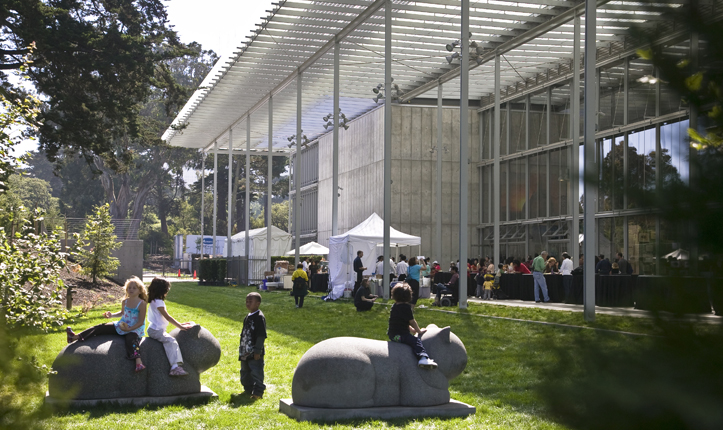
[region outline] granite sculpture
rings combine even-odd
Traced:
[[[176,377],[169,376],[170,366],[162,344],[145,336],[140,343],[142,360],[148,369],[138,373],[134,372],[135,361],[127,360],[123,337],[110,335],[93,337],[85,341],[77,341],[66,346],[58,355],[53,364],[53,368],[57,373],[49,377],[49,398],[54,399],[81,400],[102,399],[122,399],[144,397],[159,397],[195,394],[201,392],[200,374],[218,363],[221,355],[221,348],[217,339],[207,330],[198,324],[186,331],[175,329],[169,334],[177,339],[184,359],[184,369],[188,372],[188,376]]]
[[[365,408],[389,406],[432,406],[450,403],[449,381],[459,375],[466,368],[467,358],[466,349],[458,337],[447,327],[441,329],[435,325],[429,325],[422,337],[422,343],[429,354],[439,365],[433,370],[418,368],[417,359],[408,345],[393,342],[351,337],[339,337],[322,341],[308,350],[301,359],[294,373],[292,385],[293,404],[304,407],[327,408]]]

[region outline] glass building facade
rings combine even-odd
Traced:
[[[667,225],[643,202],[644,196],[673,181],[688,182],[690,149],[687,132],[690,122],[690,112],[680,97],[659,83],[651,84],[640,78],[657,76],[654,67],[646,60],[633,55],[605,62],[597,68],[598,96],[596,143],[597,188],[596,223],[597,253],[612,257],[619,251],[631,262],[636,274],[665,274],[669,268],[661,256],[679,249],[683,232],[680,226]],[[582,246],[585,234],[582,225],[583,188],[581,178],[577,194],[574,186],[573,156],[579,159],[579,178],[583,177],[583,146],[574,147],[572,137],[577,132],[582,143],[582,123],[572,125],[572,76],[568,69],[566,80],[563,71],[546,86],[541,84],[526,94],[503,96],[500,108],[500,200],[493,202],[493,155],[494,99],[484,99],[479,113],[481,137],[479,173],[481,203],[477,245],[481,256],[493,256],[494,205],[500,205],[500,258],[523,258],[546,249],[553,257]],[[682,58],[690,53],[690,41],[681,40],[665,48],[667,52]],[[574,210],[580,214],[579,236],[575,238],[572,223]]]

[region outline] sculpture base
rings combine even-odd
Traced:
[[[64,400],[51,397],[46,391],[45,403],[49,405],[58,405],[73,408],[88,407],[92,407],[104,404],[112,404],[142,407],[147,405],[160,406],[179,404],[204,404],[209,402],[213,398],[218,398],[218,395],[207,387],[202,384],[200,392],[196,393],[171,396],[147,397],[134,397],[118,398],[96,399],[70,400]]]
[[[433,417],[465,417],[476,413],[476,407],[451,399],[449,403],[443,405],[419,407],[399,406],[364,408],[350,408],[340,409],[307,407],[295,405],[291,399],[281,399],[279,411],[299,421],[334,421],[354,419],[397,419]]]

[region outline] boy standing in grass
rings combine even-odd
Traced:
[[[261,301],[261,295],[256,292],[251,292],[246,297],[246,307],[249,312],[245,318],[243,324],[243,328],[240,336],[239,359],[241,361],[240,380],[246,394],[250,394],[253,399],[261,399],[266,388],[263,382],[264,378],[264,342],[267,336],[266,331],[266,323],[264,315],[259,309]]]

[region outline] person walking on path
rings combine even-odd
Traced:
[[[533,260],[532,268],[534,283],[534,294],[536,303],[541,303],[539,290],[542,290],[544,301],[546,303],[550,301],[546,283],[543,273],[545,269],[547,256],[547,251],[542,251],[540,255]]]

